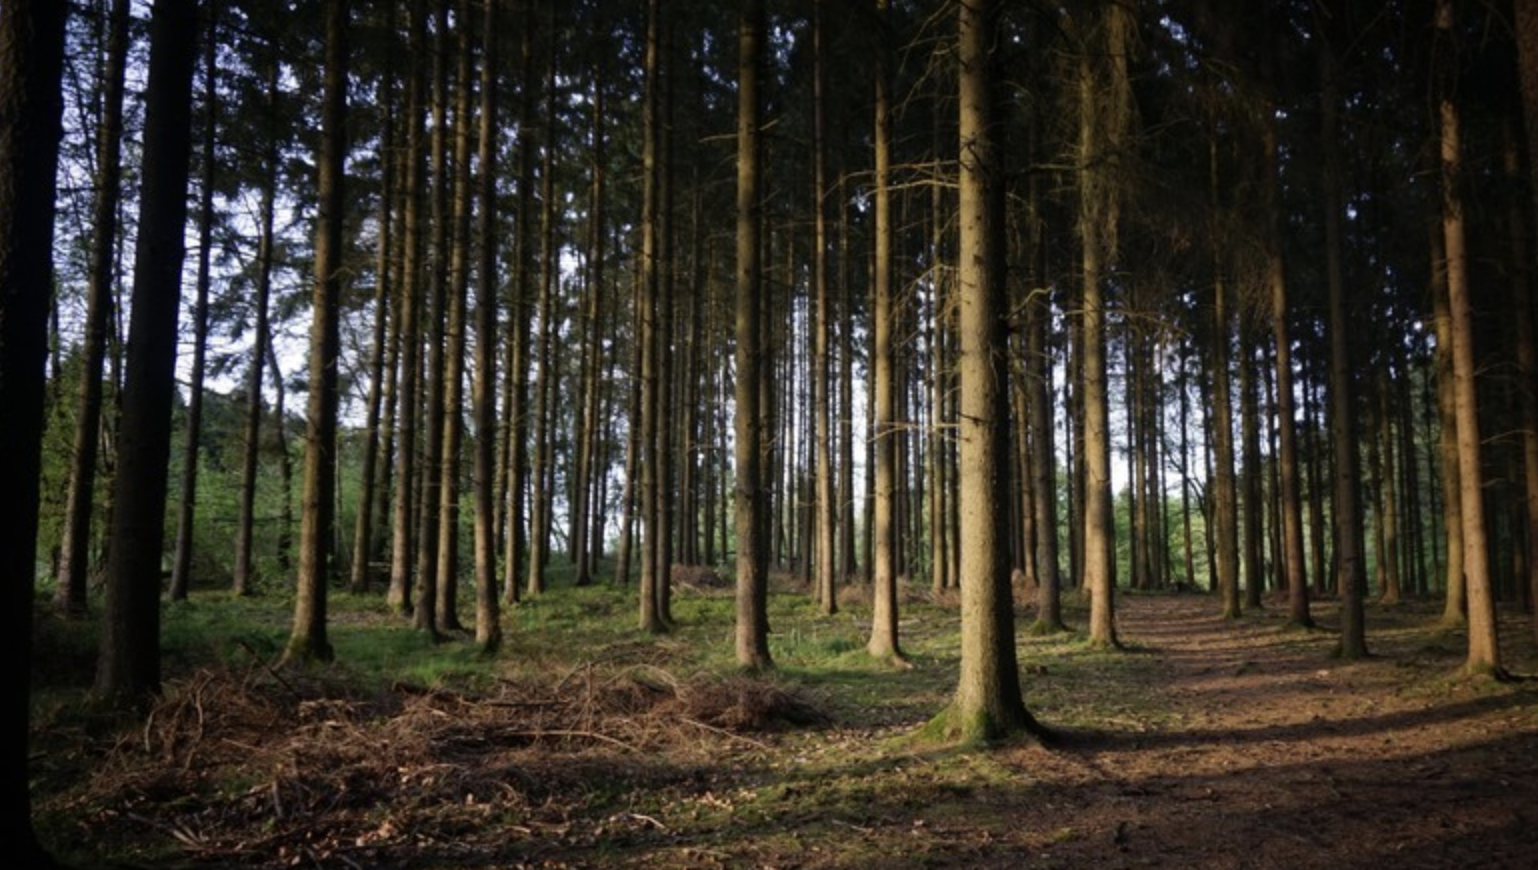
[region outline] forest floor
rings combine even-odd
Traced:
[[[1094,651],[1075,634],[1019,639],[1026,701],[1053,737],[970,749],[919,744],[915,732],[946,703],[957,672],[954,606],[905,603],[903,636],[914,667],[896,670],[863,657],[858,605],[833,621],[799,614],[776,619],[776,675],[754,678],[695,658],[699,643],[730,649],[730,590],[703,588],[678,600],[693,624],[662,639],[590,637],[571,625],[554,636],[554,620],[510,638],[505,669],[493,680],[459,688],[406,679],[370,690],[318,673],[281,672],[258,662],[178,667],[152,717],[132,728],[110,727],[58,708],[34,713],[34,789],[39,832],[68,860],[137,867],[504,868],[1290,868],[1534,868],[1538,859],[1538,660],[1526,617],[1513,613],[1501,625],[1512,682],[1463,676],[1464,635],[1437,628],[1440,606],[1426,601],[1368,609],[1369,660],[1333,660],[1335,606],[1315,602],[1320,631],[1286,630],[1283,603],[1225,622],[1208,595],[1124,595],[1117,600],[1121,652]],[[591,593],[580,606],[594,614],[629,604],[623,593]]]

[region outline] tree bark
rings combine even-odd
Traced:
[[[263,411],[263,384],[271,340],[269,318],[275,242],[274,231],[278,160],[274,113],[278,95],[278,64],[274,47],[268,46],[265,74],[267,120],[263,132],[267,140],[263,143],[259,216],[256,289],[253,304],[253,343],[248,373],[244,428],[244,447],[239,494],[239,512],[234,543],[233,592],[238,596],[251,594],[255,580],[255,504],[261,449],[261,430]]]
[[[996,8],[992,0],[967,0],[958,5],[960,250],[958,260],[959,497],[962,516],[961,541],[962,649],[957,691],[949,709],[940,716],[946,730],[966,742],[990,741],[1015,733],[1040,731],[1023,703],[1016,654],[1006,515],[1009,496],[1008,378],[1005,324],[1006,277],[1004,176],[991,68]]]
[[[118,242],[118,215],[121,198],[121,163],[125,70],[129,36],[129,0],[114,0],[109,15],[103,82],[101,126],[98,131],[98,186],[92,213],[93,236],[91,244],[81,379],[73,447],[55,605],[62,612],[79,615],[86,611],[92,516],[94,508],[99,448],[102,439],[103,371],[107,335],[112,318],[114,257]]]
[[[313,285],[304,487],[298,578],[293,627],[284,655],[284,662],[329,661],[335,656],[327,634],[327,592],[332,572],[331,560],[335,509],[337,430],[339,401],[340,307],[342,290],[346,139],[348,64],[348,0],[327,0],[325,7],[324,89],[317,171],[318,210],[315,240],[315,273]]]
[[[6,0],[0,15],[0,475],[8,489],[0,531],[0,576],[5,576],[0,622],[19,662],[30,662],[33,648],[34,597],[49,313],[54,282],[52,262],[57,168],[63,103],[61,93],[67,5],[50,0]],[[32,822],[30,733],[30,667],[6,667],[0,686],[3,703],[3,761],[0,765],[0,800],[9,837],[8,855],[21,866],[55,867],[38,843]]]
[[[211,0],[209,7],[204,63],[204,101],[205,123],[201,148],[202,175],[199,196],[197,273],[193,319],[193,352],[184,444],[184,468],[177,511],[178,521],[169,595],[174,602],[187,600],[195,541],[194,526],[203,414],[202,413],[208,329],[212,227],[214,219],[214,196],[218,94],[216,85],[217,39],[217,0]]]
[[[147,89],[139,231],[135,260],[134,291],[114,493],[113,546],[109,555],[106,599],[95,687],[98,694],[139,705],[160,691],[160,599],[172,403],[187,203],[191,133],[191,90],[198,38],[195,0],[159,0],[152,15],[150,69]]]
[[[1483,478],[1476,378],[1473,315],[1462,191],[1461,125],[1459,107],[1445,81],[1438,97],[1443,237],[1445,241],[1453,373],[1464,568],[1468,613],[1468,655],[1465,667],[1471,673],[1502,673],[1489,555],[1482,488]],[[1437,0],[1436,20],[1439,42],[1452,39],[1453,13],[1451,0]]]
[[[893,277],[894,233],[890,184],[892,140],[890,48],[886,29],[891,19],[889,0],[877,0],[877,12],[883,23],[877,53],[875,87],[874,248],[872,331],[873,408],[874,494],[872,529],[872,627],[867,649],[872,657],[902,660],[897,603],[898,562],[897,473],[896,380],[893,332],[896,318]]]
[[[1522,383],[1526,385],[1522,396],[1524,427],[1523,449],[1526,498],[1526,524],[1528,585],[1533,606],[1532,633],[1538,638],[1538,386],[1538,346],[1538,314],[1535,310],[1534,276],[1530,273],[1525,280],[1513,283],[1519,310],[1518,363],[1524,375]],[[1531,230],[1538,238],[1538,185],[1531,176],[1538,173],[1538,100],[1538,0],[1514,0],[1515,31],[1517,35],[1520,86],[1526,135],[1526,153],[1530,176],[1528,190],[1533,203],[1530,210]],[[1538,252],[1536,240],[1529,252]],[[1527,265],[1532,266],[1531,254]]]
[[[498,238],[496,180],[498,83],[498,3],[486,2],[483,11],[478,144],[480,210],[478,216],[479,255],[476,306],[476,335],[473,399],[474,427],[474,557],[476,596],[475,643],[483,653],[493,653],[501,646],[502,632],[496,570],[497,541],[496,482],[497,415],[495,358],[498,341]]]
[[[756,670],[773,667],[768,645],[767,597],[768,589],[764,483],[761,479],[760,444],[764,422],[760,408],[760,364],[763,352],[759,318],[759,297],[763,286],[759,243],[763,217],[759,176],[762,103],[759,78],[763,61],[765,25],[764,0],[744,0],[739,21],[739,64],[737,142],[736,348],[735,421],[736,449],[735,524],[737,533],[735,650],[737,665]]]

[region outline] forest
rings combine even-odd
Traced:
[[[0,9],[0,480],[11,490],[0,527],[4,625],[28,664],[5,674],[4,812],[24,866],[474,867],[1289,866],[1526,867],[1538,845],[1538,40],[1538,0],[740,0],[5,0]]]

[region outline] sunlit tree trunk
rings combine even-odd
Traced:
[[[896,379],[893,343],[895,289],[892,278],[894,233],[890,186],[892,135],[889,48],[884,41],[877,48],[875,91],[874,260],[871,364],[873,372],[874,441],[874,512],[872,530],[872,584],[873,606],[871,635],[867,649],[872,657],[902,659],[898,633],[897,586],[897,519],[896,512],[897,480]],[[877,0],[877,11],[885,23],[890,21],[889,0]]]
[[[348,0],[327,0],[325,7],[324,90],[317,171],[318,213],[316,221],[315,252],[304,485],[298,582],[292,631],[284,655],[284,661],[332,660],[334,654],[327,633],[327,593],[330,577],[335,504],[337,427],[339,401],[340,309],[342,286],[345,164],[348,66]]]
[[[1283,220],[1280,177],[1275,124],[1276,113],[1268,107],[1265,111],[1263,142],[1266,166],[1265,195],[1269,217],[1265,250],[1274,354],[1276,412],[1274,416],[1279,447],[1279,519],[1282,538],[1282,564],[1277,566],[1289,597],[1289,622],[1301,626],[1312,626],[1306,578],[1296,436],[1287,279],[1282,249]]]
[[[813,274],[816,310],[814,345],[814,411],[816,418],[816,541],[815,546],[817,595],[822,611],[830,615],[837,612],[835,544],[836,518],[834,499],[834,470],[832,466],[832,427],[829,356],[832,321],[829,281],[827,207],[829,188],[827,178],[827,149],[825,125],[826,54],[823,11],[826,4],[821,0],[814,0],[813,15],[813,152],[814,174],[813,184],[814,230]]]
[[[191,90],[198,38],[195,0],[159,0],[152,15],[150,68],[147,88],[138,240],[135,253],[134,291],[119,443],[111,551],[107,567],[107,590],[95,687],[98,693],[140,705],[160,691],[160,599],[172,403],[187,201],[191,131]]]
[[[1110,431],[1106,348],[1107,328],[1104,270],[1117,251],[1117,229],[1120,213],[1117,167],[1131,115],[1131,95],[1127,70],[1127,41],[1132,25],[1131,9],[1119,4],[1105,7],[1086,34],[1079,79],[1079,224],[1081,240],[1082,326],[1082,364],[1084,467],[1084,588],[1090,599],[1089,640],[1096,646],[1118,646],[1114,623],[1115,539],[1110,464]]]
[[[1462,186],[1461,126],[1459,108],[1449,87],[1444,82],[1438,100],[1443,235],[1445,240],[1453,372],[1453,388],[1457,436],[1465,578],[1468,614],[1468,655],[1465,668],[1473,673],[1502,672],[1483,500],[1480,431],[1476,385],[1473,318]],[[1452,0],[1437,0],[1436,23],[1440,41],[1452,39],[1453,15]]]
[[[129,0],[113,0],[109,15],[101,99],[101,125],[97,132],[99,182],[93,204],[86,318],[79,393],[55,604],[60,611],[80,615],[86,610],[91,531],[103,408],[103,372],[107,335],[112,318],[112,290],[121,190],[121,164],[125,70],[129,36]]]
[[[961,661],[955,698],[938,721],[947,733],[968,742],[993,740],[1016,732],[1040,730],[1023,703],[1016,654],[1006,515],[1009,496],[1008,370],[1006,363],[1006,256],[1004,246],[1005,201],[1003,157],[991,69],[996,7],[990,0],[963,0],[958,11],[959,144],[959,203],[960,249],[958,259],[959,496],[961,511]]]

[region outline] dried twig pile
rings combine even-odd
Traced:
[[[275,866],[315,862],[367,867],[434,844],[507,858],[570,835],[571,817],[599,789],[639,788],[691,776],[727,761],[746,765],[765,750],[771,731],[827,721],[814,703],[772,682],[743,676],[678,676],[657,665],[626,663],[623,652],[576,668],[559,678],[534,685],[506,681],[481,694],[398,685],[376,697],[358,697],[306,675],[274,670],[204,670],[169,686],[138,737],[121,741],[107,753],[89,787],[72,795],[73,816],[90,819],[92,835],[164,850],[169,836],[195,862]]]

